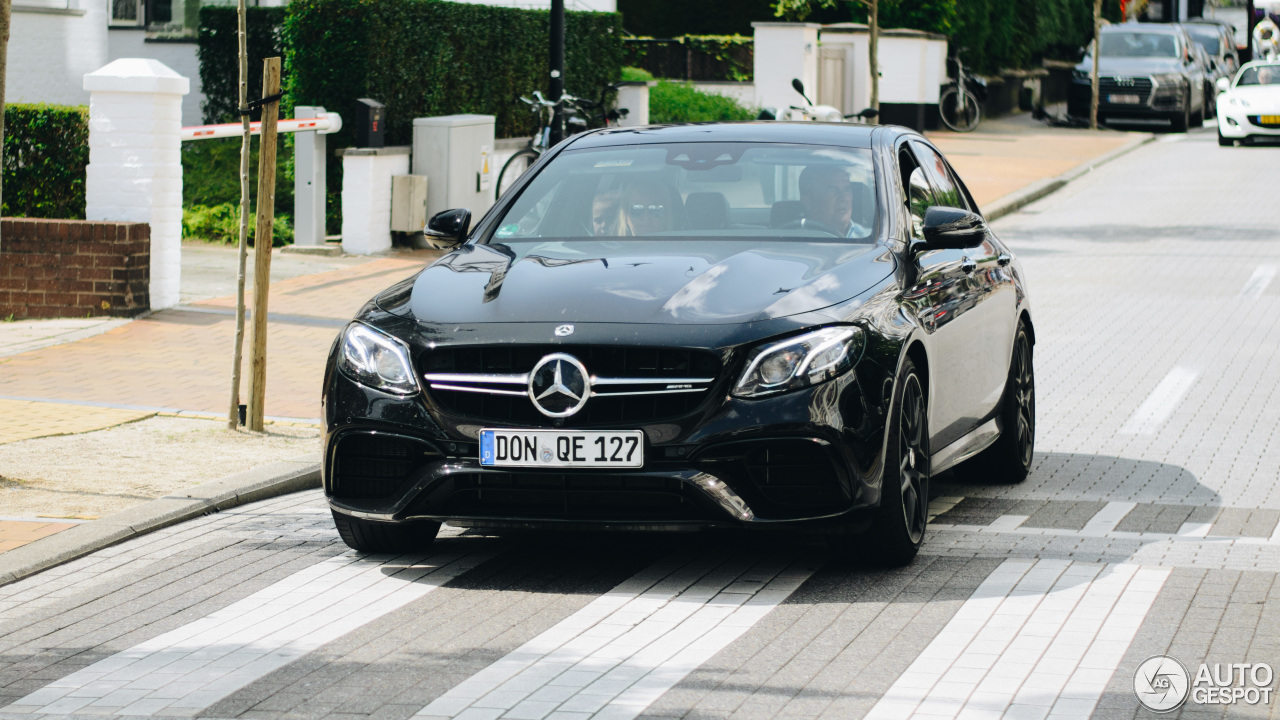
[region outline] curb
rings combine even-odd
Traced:
[[[320,486],[320,465],[309,456],[272,464],[195,486],[186,491],[158,498],[97,520],[78,524],[74,527],[0,554],[0,587],[12,583],[118,543],[200,516],[241,505]]]
[[[1157,136],[1153,133],[1145,133],[1144,135],[1134,138],[1124,145],[1078,166],[1054,178],[1045,179],[1003,197],[991,203],[982,215],[989,222],[1013,213],[1022,208],[1057,191],[1072,181],[1100,166],[1107,163],[1155,140]]]

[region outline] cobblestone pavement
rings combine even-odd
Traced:
[[[1211,134],[1192,133],[1145,146],[996,225],[1022,258],[1031,282],[1037,324],[1038,438],[1035,468],[1025,483],[1008,487],[938,477],[925,549],[911,566],[889,572],[839,563],[803,539],[746,534],[642,535],[486,534],[446,527],[430,552],[412,556],[358,556],[340,543],[319,491],[299,493],[211,515],[130,541],[0,589],[0,718],[94,714],[228,718],[737,718],[1146,718],[1134,693],[1135,673],[1153,655],[1170,654],[1196,675],[1232,672],[1231,663],[1280,663],[1280,520],[1276,329],[1280,227],[1274,220],[1274,190],[1262,184],[1280,149],[1217,147]],[[1206,693],[1163,718],[1279,717],[1274,675],[1262,674],[1272,697],[1257,704],[1205,704]]]

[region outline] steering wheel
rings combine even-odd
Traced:
[[[822,223],[812,219],[806,218],[800,218],[787,223],[782,229],[795,230],[808,230],[826,233],[834,237],[844,237],[844,235],[833,230]]]

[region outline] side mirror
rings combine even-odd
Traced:
[[[431,217],[423,234],[442,244],[453,245],[459,244],[465,241],[471,219],[471,211],[466,209],[453,209],[443,211]]]
[[[1230,91],[1230,78],[1222,77],[1216,80],[1216,88],[1219,93],[1224,93]]]
[[[988,232],[987,222],[979,215],[963,209],[939,206],[930,206],[926,211],[923,223],[923,233],[926,249],[961,249],[973,247],[982,243]]]
[[[807,104],[812,105],[814,104],[806,94],[803,82],[798,78],[793,78],[791,85],[805,100]]]

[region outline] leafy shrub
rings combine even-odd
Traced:
[[[239,202],[226,202],[210,206],[197,204],[184,207],[182,224],[184,238],[232,244],[239,242]],[[276,213],[273,224],[273,246],[278,247],[291,243],[293,233],[292,218],[290,214]],[[250,217],[248,228],[249,245],[254,245],[256,224],[255,217]]]
[[[228,202],[238,205],[240,201],[239,167],[241,144],[240,138],[219,138],[183,142],[181,155],[183,167],[183,204],[212,206]],[[287,134],[278,135],[275,206],[277,212],[292,213],[294,200],[292,136]],[[251,148],[249,171],[249,187],[251,203],[256,203],[260,142],[260,136],[254,136]]]
[[[700,91],[688,84],[660,80],[656,87],[650,89],[650,121],[656,123],[745,121],[753,119],[756,113],[743,107],[730,97]]]
[[[206,98],[202,106],[205,122],[211,124],[237,122],[239,70],[237,29],[237,10],[235,6],[206,6],[200,9],[197,52],[200,64],[201,86]],[[263,59],[271,57],[284,57],[280,31],[286,12],[285,7],[248,7],[246,17],[248,65],[248,98],[253,101],[262,97]],[[255,121],[260,119],[260,111],[255,111],[252,117]],[[288,67],[282,67],[282,76],[288,73]]]
[[[4,109],[3,176],[3,204],[1,212],[6,216],[63,219],[84,219],[86,206],[85,189],[86,169],[89,159],[88,136],[88,109],[84,106],[63,106],[43,104],[7,104]]]
[[[628,82],[646,82],[654,79],[653,74],[643,68],[631,67],[623,67],[621,70],[621,80]]]

